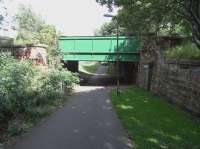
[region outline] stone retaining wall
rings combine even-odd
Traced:
[[[160,69],[156,70],[154,68],[151,81],[151,85],[150,90],[159,95],[167,97],[168,100],[184,108],[197,114],[200,114],[200,68],[190,68],[184,69],[186,68],[181,68],[179,64],[165,64],[160,67]]]
[[[170,63],[165,60],[163,56],[163,51],[164,53],[163,47],[159,46],[157,48],[156,56],[152,59],[155,59],[152,61],[148,61],[141,53],[141,60],[139,66],[139,70],[138,74],[137,81],[138,86],[145,88],[149,90],[158,95],[163,96],[168,100],[173,103],[178,105],[185,109],[186,109],[198,115],[200,115],[200,60],[198,63],[196,60],[195,65],[192,65],[193,62],[186,63],[178,62],[174,63]]]

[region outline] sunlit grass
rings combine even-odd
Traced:
[[[127,130],[136,147],[140,149],[153,149],[157,148],[170,149],[190,149],[188,148],[195,149],[200,148],[200,121],[193,117],[189,114],[159,98],[153,95],[149,92],[143,90],[136,87],[133,87],[122,92],[120,96],[116,96],[116,91],[112,91],[110,95],[114,106],[123,125]]]
[[[79,71],[89,74],[94,74],[97,70],[99,68],[100,64],[99,62],[89,62],[91,63],[81,64],[79,67]]]

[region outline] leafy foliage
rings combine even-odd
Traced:
[[[174,3],[169,3],[172,1],[170,0],[165,1],[161,0],[157,1],[158,0],[143,0],[135,1],[137,0],[132,1],[114,0],[111,4],[110,0],[106,1],[102,0],[97,1],[103,4],[107,4],[109,8],[111,8],[113,3],[114,4],[118,6],[121,6],[122,8],[119,12],[118,18],[121,23],[122,26],[127,28],[129,31],[133,33],[137,31],[150,32],[158,32],[163,29],[167,29],[169,33],[175,33],[176,26],[180,26],[184,27],[185,23],[174,11]]]
[[[26,107],[30,104],[29,101],[30,101],[28,97],[30,96],[30,87],[31,79],[33,76],[33,71],[34,70],[30,69],[30,64],[25,62],[22,62],[16,63],[16,61],[11,58],[4,55],[1,55],[0,62],[1,60],[1,69],[0,74],[1,78],[0,79],[0,103],[1,109],[0,113],[6,115],[14,114],[15,113],[24,111]]]
[[[53,64],[54,63],[59,63],[60,59],[59,61],[59,50],[57,44],[58,35],[55,27],[51,25],[44,24],[41,28],[41,30],[37,33],[37,37],[36,37],[40,44],[44,44],[48,46],[48,57],[49,65]]]
[[[0,30],[3,29],[2,27],[3,21],[4,23],[5,18],[7,15],[7,8],[5,6],[4,0],[0,0]]]
[[[95,33],[95,35],[100,36],[115,36],[117,33],[117,22],[116,20],[112,20],[111,22],[103,24],[100,29],[97,29]],[[119,28],[119,35],[125,35],[125,33],[123,29],[121,28]]]
[[[165,54],[166,58],[169,59],[173,59],[180,60],[185,59],[183,60],[187,59],[191,59],[193,60],[197,59],[200,59],[200,52],[196,45],[192,43],[185,43],[184,45],[178,46],[167,50]]]
[[[18,24],[18,35],[15,42],[17,44],[43,44],[47,46],[48,50],[48,58],[50,66],[51,64],[53,65],[58,62],[59,51],[57,46],[57,42],[58,34],[56,29],[55,26],[46,24],[42,19],[41,17],[34,13],[30,7],[26,7],[22,5],[19,12],[16,16],[16,20]]]
[[[196,44],[199,49],[200,49],[200,10],[199,12],[200,8],[200,1],[198,0],[181,0],[185,2],[180,3],[182,2],[177,0],[176,0],[179,5],[181,5],[182,11],[180,12],[185,19],[190,23],[192,29],[193,39],[193,40]]]
[[[115,31],[114,31],[116,28],[116,24],[113,22],[109,22],[111,23],[106,23],[101,26],[101,28],[96,30],[95,33],[96,36],[105,36],[114,35],[115,33]]]
[[[126,28],[129,32],[134,33],[135,31],[146,32],[154,32],[170,34],[188,34],[192,33],[194,41],[199,49],[200,47],[200,10],[199,12],[200,5],[200,1],[196,0],[131,0],[133,1],[127,0],[95,0],[102,5],[107,5],[111,11],[113,6],[117,6],[121,8],[117,17],[122,26]]]
[[[39,31],[36,38],[37,38],[40,43],[43,44],[47,45],[51,47],[55,47],[56,45],[57,35],[56,28],[54,26],[50,25],[48,25],[44,24]]]
[[[18,61],[9,56],[1,54],[0,57],[0,68],[1,66],[0,75],[0,120],[8,120],[12,117],[18,113],[23,113],[28,114],[31,108],[51,103],[55,100],[59,100],[65,92],[72,88],[75,83],[78,83],[78,78],[71,73],[65,70],[52,68],[46,70],[42,70],[34,67],[30,62],[26,61]]]
[[[18,24],[18,31],[17,40],[21,41],[23,43],[38,43],[37,36],[40,30],[41,30],[43,25],[44,25],[44,21],[31,10],[32,9],[28,7],[28,8],[22,5],[21,6],[19,10],[21,11],[15,17]]]

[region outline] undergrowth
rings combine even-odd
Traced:
[[[0,143],[4,141],[8,138],[19,134],[27,130],[35,124],[39,120],[43,117],[49,114],[58,106],[62,105],[65,100],[67,95],[69,95],[74,85],[79,82],[75,74],[63,69],[62,67],[54,68],[46,68],[42,69],[35,66],[29,61],[21,61],[17,60],[10,56],[5,54],[0,54],[0,117]]]
[[[173,48],[168,49],[165,54],[165,57],[168,59],[183,60],[199,60],[200,58],[200,49],[198,49],[194,43],[186,42],[188,43],[182,44],[184,45],[177,46]]]

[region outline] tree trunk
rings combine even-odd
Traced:
[[[184,13],[185,17],[191,25],[192,29],[193,37],[193,41],[197,46],[200,50],[200,1],[198,0],[184,0],[185,8],[185,9]]]

